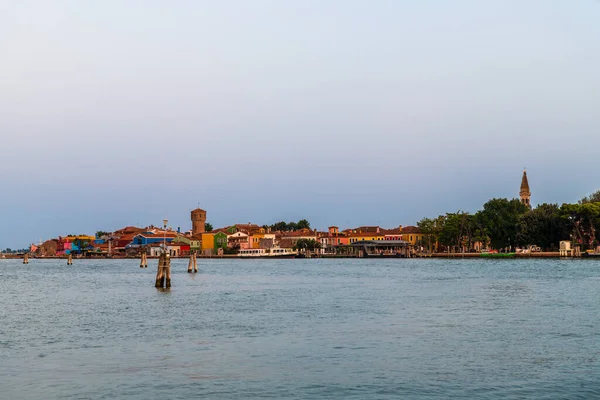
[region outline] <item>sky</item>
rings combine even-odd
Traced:
[[[234,0],[212,1],[105,0],[97,2],[70,0],[0,0],[0,248],[17,248],[61,235],[115,230],[128,225],[160,225],[165,217],[173,228],[190,229],[190,210],[200,206],[215,227],[248,222],[262,224],[307,218],[315,228],[379,225],[387,228],[415,224],[419,219],[461,210],[475,213],[491,197],[517,198],[523,169],[527,168],[533,204],[573,202],[600,188],[600,174],[597,163],[600,140],[600,2],[593,0],[458,0],[454,1],[350,0]]]

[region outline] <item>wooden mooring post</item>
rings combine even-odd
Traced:
[[[73,264],[73,260],[71,252],[68,256],[67,261],[67,265],[71,265]]]
[[[191,253],[188,265],[188,273],[196,273],[198,272],[197,261],[197,257],[195,252],[193,253]]]
[[[141,254],[140,267],[141,268],[147,268],[148,266],[147,254],[145,252]]]
[[[194,272],[193,271],[193,261],[194,255],[193,252],[190,256],[188,266],[187,272],[190,273]]]
[[[29,254],[27,253],[24,255],[23,264],[28,264],[29,262]]]
[[[170,256],[165,252],[160,255],[158,262],[158,267],[155,286],[157,288],[171,288],[170,260]]]

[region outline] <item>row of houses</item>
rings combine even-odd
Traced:
[[[129,226],[111,233],[99,237],[83,235],[72,235],[50,240],[35,248],[35,252],[44,256],[58,256],[71,254],[139,255],[142,251],[151,256],[158,256],[165,247],[172,256],[187,256],[193,251],[207,256],[226,253],[234,253],[243,249],[267,249],[275,247],[294,248],[301,240],[312,244],[322,253],[334,253],[338,247],[348,246],[360,241],[395,241],[402,240],[414,245],[421,243],[424,236],[417,227],[411,226],[386,229],[376,226],[364,226],[340,231],[338,227],[332,226],[325,232],[316,230],[304,229],[293,231],[272,231],[268,228],[249,223],[229,226],[202,233],[182,232],[152,226],[141,228]]]

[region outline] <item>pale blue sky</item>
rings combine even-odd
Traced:
[[[388,227],[413,224],[421,218],[458,210],[475,211],[490,197],[517,197],[523,166],[528,168],[534,203],[574,201],[600,187],[597,157],[600,147],[600,2],[592,0],[336,1],[134,1],[0,0],[0,173],[2,177],[0,248],[21,246],[60,235],[116,229],[126,225],[158,225],[166,216],[174,227],[190,228],[189,211],[199,205],[208,211],[208,220],[218,227],[238,222],[267,223],[308,218],[316,228],[376,224]]]

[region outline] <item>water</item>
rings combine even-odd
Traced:
[[[173,260],[172,289],[167,292],[154,289],[155,260],[148,269],[140,269],[136,260],[78,260],[69,268],[64,260],[32,260],[28,266],[17,260],[0,260],[0,399],[179,399],[202,398],[376,399],[395,398],[436,399],[459,398],[498,399],[600,398],[600,261],[581,260],[199,260],[200,274],[187,274],[187,260]]]

